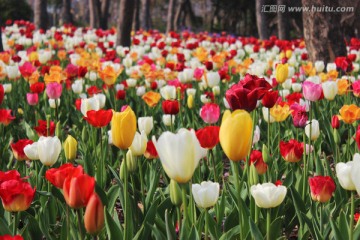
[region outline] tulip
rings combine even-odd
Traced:
[[[262,101],[262,105],[267,108],[272,108],[275,104],[279,97],[278,91],[270,91],[268,92],[263,96]]]
[[[20,173],[16,170],[11,170],[4,172],[0,171],[0,184],[6,181],[11,180],[21,180]]]
[[[356,104],[353,104],[349,105],[345,105],[338,111],[340,112],[339,119],[344,121],[345,123],[350,124],[351,124],[359,119],[360,119],[360,108],[355,105]]]
[[[360,126],[358,126],[358,127],[355,134],[355,141],[359,150],[360,150]]]
[[[35,194],[36,190],[35,188],[32,188],[30,184],[21,180],[10,180],[3,182],[0,186],[0,198],[2,199],[2,203],[5,210],[11,212],[18,212],[27,210],[30,206]]]
[[[289,105],[286,104],[282,106],[280,104],[276,104],[273,108],[270,109],[270,115],[274,118],[276,122],[281,122],[286,120],[286,118],[291,114]]]
[[[37,143],[38,151],[38,155],[40,160],[44,165],[48,166],[52,166],[57,160],[61,151],[61,143],[57,136],[53,137],[40,137],[40,138]]]
[[[129,149],[130,149],[134,157],[135,156],[139,156],[143,155],[146,149],[147,143],[147,137],[144,131],[143,132],[142,130],[140,135],[137,131],[135,134],[134,139]]]
[[[94,191],[95,183],[95,179],[86,174],[80,174],[76,176],[67,177],[64,181],[63,186],[63,194],[66,202],[70,207],[78,209],[79,208],[85,207],[88,203]]]
[[[87,112],[91,110],[93,110],[98,111],[100,108],[100,104],[98,100],[94,97],[90,98],[81,100],[81,105],[80,109],[82,114],[86,117],[87,117]]]
[[[5,126],[9,125],[15,118],[14,116],[11,116],[11,110],[4,109],[0,109],[0,124],[3,124]]]
[[[250,155],[249,162],[250,166],[252,163],[255,167],[257,174],[261,175],[265,173],[266,173],[268,167],[266,163],[265,163],[263,159],[262,152],[261,152],[257,150],[253,150]]]
[[[301,143],[295,140],[296,139],[292,139],[288,142],[280,141],[279,147],[281,156],[288,162],[298,162],[301,160],[304,150],[303,143]]]
[[[59,106],[60,106],[60,99],[50,99],[48,100],[50,108],[55,108]]]
[[[206,157],[206,149],[202,148],[195,134],[194,130],[189,131],[189,130],[182,128],[175,134],[168,131],[162,133],[157,141],[154,135],[152,139],[158,153],[163,167],[167,175],[172,179],[179,183],[187,183],[191,179],[196,168],[201,158]]]
[[[158,157],[158,154],[155,147],[154,142],[153,144],[152,140],[150,140],[147,142],[147,146],[144,154],[145,158],[149,159],[153,159]]]
[[[169,126],[174,125],[175,121],[175,116],[173,115],[168,114],[164,114],[162,117],[163,122],[165,126]]]
[[[86,231],[90,234],[95,234],[99,232],[104,226],[105,219],[104,216],[104,206],[101,200],[97,194],[93,193],[89,200],[87,205],[86,208],[84,216],[84,223]]]
[[[78,144],[75,138],[74,138],[70,135],[69,134],[64,143],[64,150],[66,159],[71,161],[75,159],[77,155],[77,144]]]
[[[200,183],[202,184],[192,184],[192,192],[195,202],[200,208],[204,208],[205,209],[211,207],[215,205],[218,199],[220,191],[220,188],[219,183],[215,183],[210,181],[204,181]]]
[[[37,105],[37,104],[39,100],[38,94],[36,93],[28,93],[27,92],[26,97],[28,104],[32,106]]]
[[[196,136],[200,143],[201,147],[209,149],[215,148],[214,147],[218,144],[219,140],[219,134],[220,128],[217,126],[207,126],[196,131]]]
[[[181,190],[177,182],[171,179],[170,178],[169,191],[170,195],[170,199],[173,205],[178,206],[182,204],[182,201]]]
[[[252,145],[252,138],[253,128],[252,119],[249,113],[244,110],[237,110],[231,113],[229,110],[226,110],[223,116],[219,134],[220,143],[225,153],[229,159],[233,161],[237,161],[244,160],[247,155],[248,155]],[[238,137],[241,136],[241,138]]]
[[[161,98],[161,95],[160,94],[155,92],[150,91],[146,93],[142,96],[142,98],[149,107],[155,107],[158,103]]]
[[[341,80],[337,80],[338,90],[338,95],[343,95],[347,93],[350,86],[350,85],[347,79],[339,79]]]
[[[336,82],[334,81],[329,81],[322,83],[323,95],[324,93],[324,98],[328,100],[333,100],[337,94],[338,90],[338,87]]]
[[[179,108],[180,106],[178,101],[176,100],[166,100],[162,102],[162,109],[165,114],[175,115],[179,112]]]
[[[63,187],[64,182],[67,177],[78,176],[83,174],[83,166],[79,165],[75,167],[72,163],[67,163],[62,165],[58,168],[52,168],[46,171],[45,176],[45,177],[51,184],[60,189],[64,188]]]
[[[209,72],[204,75],[204,79],[207,86],[211,88],[215,86],[218,86],[220,82],[220,76],[218,72]]]
[[[262,107],[262,109],[263,117],[266,122],[270,122],[271,123],[275,122],[274,116],[273,118],[271,115],[272,114],[269,114],[270,109],[265,107]]]
[[[322,94],[322,88],[320,84],[316,84],[312,82],[308,81],[305,81],[302,86],[303,90],[303,95],[305,99],[311,101],[315,101],[319,100]]]
[[[11,235],[6,234],[1,236],[0,235],[0,240],[24,240],[22,236],[20,235],[11,236]]]
[[[12,80],[19,78],[21,76],[20,72],[18,68],[19,67],[15,65],[13,66],[6,66],[6,72],[8,76],[9,79]]]
[[[335,168],[337,177],[342,188],[343,188],[350,191],[357,190],[356,187],[357,183],[355,182],[360,180],[358,180],[359,173],[360,163],[360,154],[356,153],[353,158],[353,161],[350,161],[345,163],[341,162],[336,164]]]
[[[100,128],[103,127],[107,126],[110,122],[112,118],[113,114],[112,110],[105,110],[99,109],[101,110],[91,110],[87,111],[86,116],[84,116],[84,118],[88,123],[94,127]]]
[[[31,160],[39,160],[38,147],[38,142],[34,142],[34,143],[26,145],[24,148],[24,152],[27,158]]]
[[[187,105],[189,109],[192,109],[194,106],[194,96],[193,95],[189,95],[187,99]]]
[[[220,106],[214,103],[207,103],[202,107],[200,111],[200,115],[204,122],[209,124],[213,124],[217,122],[220,116]]]
[[[34,130],[37,132],[38,136],[48,136],[47,121],[45,120],[38,120],[38,126],[34,127]],[[49,128],[49,136],[50,136],[54,135],[55,131],[55,123],[52,121],[50,121]]]
[[[323,203],[329,201],[332,196],[333,192],[334,192],[336,187],[334,182],[332,178],[328,176],[316,176],[314,177],[310,177],[309,179],[309,183],[311,192],[311,196],[314,201],[318,201]]]
[[[160,89],[160,93],[162,97],[166,100],[169,100],[176,99],[176,87],[174,86],[167,85],[165,86]]]
[[[276,71],[276,81],[279,83],[281,83],[285,82],[285,81],[288,77],[288,64],[277,64]]]
[[[28,145],[32,144],[33,142],[32,140],[28,139],[21,139],[15,143],[11,143],[11,148],[13,152],[15,158],[19,161],[25,160],[29,160],[29,159],[24,152],[24,148]]]
[[[120,71],[116,71],[112,66],[108,65],[104,68],[99,70],[99,72],[98,72],[100,77],[107,86],[109,86],[113,85],[116,81],[117,78],[121,72],[121,69]]]
[[[135,114],[132,109],[128,106],[123,112],[114,112],[113,115],[111,123],[111,127],[112,139],[114,145],[119,148],[124,150],[130,147],[133,141],[136,131],[136,118]]]
[[[46,92],[47,96],[51,99],[56,99],[60,98],[60,97],[62,93],[62,85],[56,82],[52,82],[54,83],[49,83],[46,87]]]
[[[339,118],[337,115],[333,115],[331,121],[331,125],[333,129],[338,129],[340,127],[340,123]]]
[[[315,141],[320,135],[319,122],[317,120],[313,119],[311,120],[313,121],[307,121],[305,128],[305,133],[307,137],[311,139],[311,141]],[[310,137],[310,132],[311,132],[311,136]],[[311,131],[310,130],[311,127]]]
[[[250,190],[251,194],[255,200],[256,205],[261,208],[273,208],[278,206],[282,203],[285,198],[287,192],[287,188],[286,187],[281,185],[277,186],[272,183],[262,183],[264,184],[259,184],[251,186]]]
[[[140,132],[144,131],[147,136],[149,135],[154,126],[153,117],[139,117],[138,120],[138,127]]]
[[[10,83],[6,84],[3,84],[4,92],[5,93],[10,93],[12,90],[12,84]]]
[[[296,103],[294,104],[292,104],[290,108],[292,116],[294,126],[298,128],[303,128],[305,127],[308,120],[308,117],[306,111],[306,107],[300,105]]]
[[[3,85],[1,83],[0,86],[0,106],[2,104],[4,97],[5,94]]]
[[[316,71],[316,72],[320,73],[321,71],[322,73],[325,67],[325,65],[323,61],[315,61],[315,65],[314,63]]]

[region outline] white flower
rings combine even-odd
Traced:
[[[162,97],[166,100],[176,99],[176,90],[175,86],[165,85],[167,86],[165,86],[160,89],[160,93]]]
[[[312,119],[310,125],[310,121],[307,121],[305,128],[305,133],[307,137],[314,141],[318,138],[320,134],[319,123],[316,119]],[[311,137],[310,134],[310,127],[311,129]]]
[[[167,131],[161,134],[161,135],[157,141],[154,135],[152,140],[158,153],[160,159],[165,172],[172,179],[179,183],[187,183],[191,179],[196,168],[201,158],[206,157],[207,150],[201,147],[199,142],[195,134],[194,130],[189,130],[182,128],[175,134],[171,132]]]
[[[170,126],[174,124],[175,120],[175,115],[166,114],[165,113],[162,117],[163,122],[165,126]]]
[[[355,183],[354,185],[353,179],[357,181],[359,181],[357,178],[356,174],[358,174],[358,170],[357,170],[360,166],[360,156],[357,152],[353,157],[353,161],[350,161],[345,163],[341,162],[336,164],[336,171],[337,177],[342,188],[346,189],[347,190],[356,190]],[[353,173],[355,174],[353,177]]]
[[[318,73],[323,72],[323,71],[325,67],[325,65],[323,61],[315,61],[315,68]]]
[[[142,130],[140,135],[137,131],[135,134],[132,144],[129,148],[134,156],[139,156],[143,155],[146,149],[147,145],[147,137],[144,131],[143,132]]]
[[[218,72],[209,72],[205,74],[207,75],[205,76],[203,76],[203,81],[205,84],[206,85],[211,88],[215,86],[218,86],[220,82],[220,76]]]
[[[278,206],[282,203],[285,198],[287,192],[287,188],[284,186],[277,186],[272,183],[265,183],[263,184],[259,184],[251,186],[250,191],[252,196],[254,197],[256,205],[261,208],[273,208]]]
[[[99,111],[98,110],[100,109],[100,105],[98,100],[96,98],[92,97],[93,98],[83,99],[81,101],[81,105],[80,109],[82,114],[86,117],[87,117],[87,112],[91,110]]]
[[[152,130],[154,125],[153,121],[153,117],[139,117],[138,120],[138,127],[140,132],[143,131],[145,132],[147,136],[148,136],[151,131]]]
[[[61,143],[57,136],[53,137],[43,137],[42,135],[38,141],[38,152],[39,158],[42,163],[47,166],[52,166],[57,160],[61,151]]]
[[[60,98],[58,99],[50,99],[48,100],[50,108],[51,108],[55,109],[56,107],[56,103],[58,108],[60,105]]]
[[[350,165],[351,170],[350,175],[351,173],[351,179],[354,186],[355,184],[355,188],[358,194],[360,193],[360,154],[356,153],[353,158],[353,164]],[[350,184],[348,184],[348,187],[350,188],[353,186]],[[342,188],[343,186],[346,190],[346,188],[341,184]],[[346,173],[347,172],[343,173],[346,174]],[[350,190],[349,188],[348,190]],[[339,176],[339,173],[338,174]],[[340,182],[340,179],[339,180]]]
[[[34,143],[26,145],[24,148],[24,152],[27,157],[31,160],[39,160],[38,148],[38,144],[39,143],[35,142]]]
[[[324,96],[325,99],[329,100],[333,100],[337,94],[338,92],[338,87],[337,82],[333,81],[329,81],[322,83],[322,87]]]
[[[192,184],[192,193],[195,201],[197,205],[201,208],[208,208],[214,206],[218,200],[220,189],[219,183],[215,183],[211,181],[204,181],[200,183],[202,184]]]

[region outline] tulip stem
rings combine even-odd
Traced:
[[[184,229],[185,223],[186,222],[189,220],[188,215],[187,203],[186,184],[181,184],[182,194],[182,200],[184,207],[184,211],[183,209],[184,213],[183,224],[182,223],[183,227]]]
[[[13,227],[13,234],[14,236],[17,235],[17,230],[19,218],[19,214],[21,213],[17,212],[14,212],[13,214],[14,218]]]
[[[129,238],[129,214],[128,209],[129,211],[128,204],[129,204],[128,197],[128,177],[127,166],[126,155],[126,151],[123,151],[124,161],[124,200],[125,198],[124,203],[125,207],[124,208],[124,223],[125,227],[124,232],[124,240],[130,239]]]
[[[138,161],[140,160],[136,161],[138,162],[139,173],[140,179],[140,184],[141,192],[142,202],[144,211],[144,215],[146,211],[145,204],[145,196],[144,185],[143,172],[142,165],[142,161]],[[135,158],[137,158],[136,156]]]
[[[84,239],[84,235],[82,225],[82,217],[81,210],[79,209],[76,210],[78,220],[78,224],[80,236],[80,239]]]
[[[243,223],[242,214],[240,210],[241,208],[241,188],[239,174],[238,165],[237,167],[236,162],[230,160],[232,168],[234,177],[235,177],[235,187],[236,191],[238,194],[237,198],[238,202],[238,207],[239,221],[240,227],[239,229],[240,239],[243,239],[242,232],[243,227],[242,224]]]
[[[209,159],[210,157],[213,165],[213,167],[214,181],[217,182],[218,182],[218,180],[216,172],[216,164],[214,155],[212,149],[210,149],[209,152]]]
[[[270,237],[270,233],[271,217],[271,208],[268,208],[267,211],[266,226],[266,239],[268,240],[272,239]]]
[[[100,130],[100,154],[99,158],[101,160],[97,163],[100,165],[98,167],[100,168],[100,172],[99,177],[100,175],[99,183],[102,188],[105,188],[104,171],[104,166],[103,149],[103,145],[102,138],[103,132],[101,127]]]
[[[354,198],[354,191],[351,191],[351,203],[350,218],[349,235],[349,239],[353,239],[354,225],[354,213],[355,209]]]
[[[208,240],[208,224],[209,226],[208,212],[206,211],[209,211],[205,208],[204,210],[205,214],[205,240]]]

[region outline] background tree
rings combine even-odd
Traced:
[[[34,7],[34,23],[37,29],[47,29],[48,18],[47,7],[47,0],[35,0]]]
[[[288,16],[289,14],[287,10],[283,11],[285,12],[278,11],[277,14],[277,23],[278,35],[279,39],[289,39],[289,20]],[[277,4],[278,6],[285,5],[285,7],[287,3],[290,4],[290,2],[289,1],[281,0],[277,0]]]
[[[89,0],[89,4],[90,22],[90,27],[93,28],[97,28],[99,27],[100,19],[100,14],[99,10],[100,6],[99,7],[100,3],[98,0]]]
[[[346,56],[346,48],[343,34],[340,26],[341,13],[337,12],[313,11],[304,11],[303,14],[304,37],[309,56],[311,61],[322,60],[327,63],[334,61],[335,57],[340,56]],[[334,9],[339,6],[339,0],[302,0],[303,6],[313,7],[332,6]]]
[[[3,52],[4,51],[2,42],[2,38],[0,37],[0,52]],[[1,22],[0,25],[0,36],[2,35],[2,31]]]
[[[174,30],[175,28],[174,24],[175,10],[176,0],[169,0],[167,16],[167,22],[166,31],[167,33]]]
[[[267,5],[265,0],[256,0],[256,17],[257,27],[260,40],[261,39],[268,39],[269,37],[269,32],[267,24],[268,24],[268,16],[267,12],[264,11],[263,6]]]
[[[130,46],[131,42],[131,31],[133,18],[134,10],[134,1],[132,0],[121,0],[119,10],[119,15],[117,27],[117,35],[116,44],[119,45],[126,46]]]
[[[140,29],[140,0],[135,0],[134,12],[133,21],[133,27],[132,25],[133,30],[137,30],[136,31]]]
[[[73,17],[71,11],[71,0],[63,0],[62,15],[63,19],[63,23],[73,23]]]
[[[147,30],[151,28],[152,22],[151,24],[150,7],[150,0],[141,0],[141,11],[140,16],[141,28],[145,30]]]

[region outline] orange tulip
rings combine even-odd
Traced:
[[[142,98],[149,107],[155,107],[158,103],[161,98],[161,95],[158,93],[151,91],[150,91],[146,93],[142,96]]]
[[[102,202],[98,195],[95,193],[93,193],[89,200],[89,201],[86,207],[84,218],[84,223],[86,231],[90,234],[95,234],[99,232],[104,226],[104,207]]]
[[[348,82],[348,80],[344,79],[340,79],[340,81],[339,79],[337,83],[338,87],[338,95],[344,95],[347,91],[350,85]]]
[[[339,110],[340,114],[339,116],[338,116],[340,120],[342,120],[346,123],[351,124],[357,120],[360,119],[360,108],[353,104],[349,105],[345,105]]]
[[[121,72],[121,70],[117,71],[115,71],[115,69],[111,66],[109,65],[99,71],[99,75],[100,77],[104,82],[107,86],[113,85],[116,81],[117,78]]]

